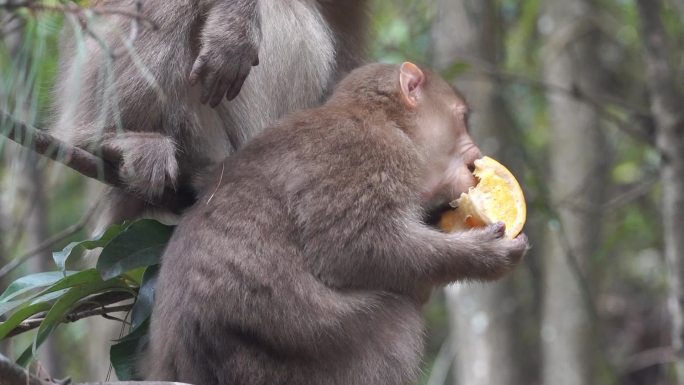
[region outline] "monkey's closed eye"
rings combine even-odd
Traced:
[[[469,127],[471,122],[470,122],[474,112],[471,108],[464,113],[464,120],[467,126]]]

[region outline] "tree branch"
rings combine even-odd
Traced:
[[[44,381],[31,374],[25,369],[18,365],[12,362],[6,357],[0,354],[0,380],[2,381],[1,385],[58,385],[60,382]],[[84,383],[74,384],[77,385],[190,385],[184,383],[174,382],[152,381],[143,381],[139,382],[135,381],[125,381],[121,382],[102,382]]]
[[[490,81],[520,84],[548,93],[561,94],[593,107],[601,112],[601,116],[614,123],[618,129],[637,140],[642,141],[651,146],[655,146],[654,131],[651,112],[646,109],[630,104],[625,101],[605,95],[590,95],[578,87],[567,87],[560,85],[546,82],[542,80],[524,75],[493,69],[478,63],[477,69],[466,71],[465,76],[470,76],[475,80],[480,80],[481,76]],[[609,111],[605,106],[616,106],[629,114],[628,119],[622,119]]]
[[[122,187],[123,183],[118,176],[118,171],[115,166],[85,150],[71,146],[47,133],[29,126],[17,120],[4,111],[0,111],[0,127],[4,128],[2,134],[17,143],[55,161],[59,162],[89,178],[101,180],[105,183],[115,187]]]
[[[87,11],[97,15],[115,15],[127,17],[136,20],[144,21],[148,26],[154,29],[158,29],[157,24],[152,20],[140,12],[136,12],[122,9],[98,6],[90,7],[82,7],[72,3],[64,5],[62,4],[47,4],[39,2],[35,0],[28,0],[24,1],[13,1],[0,3],[0,8],[4,9],[10,12],[21,8],[25,8],[33,12],[39,12],[41,11],[73,14],[83,18],[85,12]]]
[[[95,316],[106,315],[119,312],[126,312],[132,309],[133,304],[127,304],[123,305],[107,307],[104,306],[99,308],[78,312],[73,312],[65,316],[65,317],[62,323],[69,323],[77,321],[81,319]],[[7,337],[12,337],[34,329],[39,327],[44,320],[43,316],[38,318],[32,318],[22,322],[14,329],[8,333]]]
[[[12,362],[6,357],[0,354],[0,379],[2,379],[2,385],[51,385],[53,383],[45,382],[30,374],[27,370]]]
[[[162,207],[178,213],[193,204],[195,200],[194,194],[189,188],[182,186],[176,190],[167,187],[161,197],[157,199],[146,197],[128,189],[119,176],[118,166],[81,148],[75,147],[56,138],[48,133],[25,124],[4,111],[0,110],[0,128],[4,128],[0,133],[18,144],[55,161],[61,163],[85,176],[99,181],[114,187],[124,189],[129,193],[145,201],[152,206]],[[108,154],[108,159],[120,158],[119,154]]]
[[[61,323],[68,323],[77,321],[81,319],[96,316],[105,316],[111,313],[122,312],[126,312],[132,309],[133,303],[114,306],[109,306],[120,302],[134,298],[134,296],[126,292],[107,292],[86,299],[65,316]],[[21,322],[18,326],[8,333],[7,338],[21,334],[39,327],[44,320],[44,314]]]
[[[635,372],[655,365],[659,365],[673,362],[675,358],[673,350],[671,346],[663,346],[642,351],[629,358],[626,364],[621,368],[621,372],[624,374]]]

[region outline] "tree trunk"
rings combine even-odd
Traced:
[[[592,322],[586,295],[591,278],[587,277],[588,266],[599,245],[602,220],[601,207],[605,197],[608,156],[605,138],[601,130],[598,113],[594,107],[564,94],[549,94],[551,131],[549,149],[549,189],[553,207],[557,207],[558,220],[550,221],[545,243],[544,294],[542,317],[542,382],[547,385],[583,385],[592,383]],[[546,28],[546,41],[543,55],[544,77],[546,82],[569,89],[579,88],[584,94],[593,95],[598,93],[600,73],[596,50],[597,31],[591,24],[592,9],[588,0],[546,0],[543,18]]]
[[[679,12],[681,18],[684,19],[684,0],[673,0],[674,4]]]
[[[19,214],[27,219],[14,221],[24,225],[26,245],[26,249],[32,249],[48,238],[46,201],[43,188],[43,175],[37,166],[38,158],[36,154],[16,148],[12,148],[10,153],[19,162],[14,174],[10,177],[14,180],[13,186],[18,189],[17,199],[25,199],[25,210]],[[7,96],[7,100],[13,100],[16,105],[14,115],[28,124],[33,124],[36,119],[36,108],[31,105],[32,101],[31,95],[34,85],[27,72],[22,69],[18,74],[15,85]],[[54,336],[50,336],[41,347],[37,358],[43,368],[51,375],[56,377],[62,375],[58,359],[59,355],[54,340]],[[13,32],[3,36],[6,45],[12,57],[16,58],[27,53],[21,51],[25,39],[23,26],[19,25]],[[31,273],[42,272],[53,268],[50,251],[45,251],[33,257],[30,261],[28,267]],[[26,68],[30,68],[32,63],[26,62]]]
[[[669,294],[668,301],[672,324],[672,344],[675,355],[675,370],[677,383],[684,384],[684,326],[683,322],[684,284],[684,238],[681,233],[684,223],[684,112],[681,107],[684,103],[684,92],[676,86],[676,75],[669,56],[668,40],[661,20],[662,0],[637,0],[640,21],[645,49],[646,78],[650,94],[651,109],[656,123],[656,138],[657,146],[662,155],[661,173],[662,189],[662,216],[664,236],[664,251],[668,267]]]
[[[512,278],[508,277],[496,283],[480,284],[458,284],[446,288],[446,294],[451,326],[451,350],[454,354],[454,380],[457,384],[470,385],[511,385],[521,383],[521,365],[517,359],[525,357],[515,354],[515,335],[513,315],[518,304]],[[436,68],[444,69],[457,62],[468,62],[474,67],[481,65],[496,67],[501,55],[502,38],[498,28],[500,24],[494,0],[437,0],[437,15],[432,27],[433,61]],[[497,92],[497,86],[490,78],[474,75],[458,82],[459,87],[475,110],[471,129],[483,153],[499,159],[510,167],[511,163],[503,152],[508,142],[507,137],[511,123],[502,95]]]
[[[48,218],[48,212],[44,189],[44,179],[43,172],[37,166],[38,158],[36,154],[30,153],[24,157],[25,161],[21,168],[22,175],[18,176],[24,186],[30,207],[26,208],[29,212],[26,224],[26,248],[30,249],[36,247],[49,237],[47,222]],[[64,374],[59,359],[59,351],[55,340],[58,335],[52,334],[41,346],[38,358],[43,368],[54,378],[62,378]],[[28,261],[28,267],[30,272],[40,272],[49,271],[55,268],[50,250],[46,250],[38,254]]]

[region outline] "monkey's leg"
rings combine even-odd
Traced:
[[[282,294],[272,295],[245,290],[240,290],[230,294],[220,292],[225,309],[230,309],[230,314],[215,314],[216,320],[224,320],[233,318],[234,322],[223,323],[223,327],[234,333],[241,334],[262,342],[277,351],[295,353],[311,359],[327,359],[345,351],[349,352],[369,338],[372,331],[368,329],[368,325],[378,325],[385,321],[405,312],[407,307],[415,306],[408,300],[388,293],[374,292],[340,292],[327,287],[311,276],[306,274],[298,277],[290,277],[279,284],[272,284],[273,292]],[[211,335],[213,329],[209,328],[205,332]],[[220,313],[227,310],[215,309]],[[207,317],[206,308],[203,317]]]

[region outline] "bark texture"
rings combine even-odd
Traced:
[[[22,201],[24,209],[18,212],[19,216],[16,221],[25,231],[26,249],[32,249],[48,238],[48,212],[44,189],[42,170],[38,166],[38,155],[27,151],[21,151],[17,148],[11,148],[10,153],[14,154],[13,158],[18,160],[11,176],[11,185],[18,190],[17,199]],[[9,91],[8,100],[12,100],[15,105],[15,112],[23,120],[31,123],[37,119],[37,112],[31,105],[34,86],[33,81],[28,72],[19,71],[15,79],[16,83],[15,87]],[[51,335],[41,347],[36,358],[47,373],[53,376],[61,376],[58,360],[59,355],[54,341],[55,337]],[[25,42],[25,31],[24,26],[20,26],[14,32],[3,36],[6,45],[12,57],[19,57],[26,54],[22,50],[22,46]],[[41,272],[51,270],[54,266],[51,253],[46,250],[36,255],[30,262],[28,268],[31,273]],[[0,116],[0,126],[4,126],[4,116]],[[30,59],[26,64],[26,68],[32,68]]]
[[[552,207],[557,207],[558,219],[550,221],[544,245],[544,294],[542,316],[542,383],[548,385],[583,385],[592,383],[593,374],[592,321],[585,295],[591,278],[587,276],[589,263],[599,246],[602,218],[601,209],[605,194],[608,158],[608,151],[596,108],[564,94],[552,93],[548,95],[550,105],[549,186]],[[568,89],[579,89],[583,94],[594,95],[600,92],[600,73],[596,50],[598,31],[592,23],[593,9],[589,0],[546,0],[540,22],[546,39],[543,53],[544,81]]]
[[[518,304],[512,278],[508,277],[498,282],[485,284],[463,284],[447,287],[446,294],[451,326],[451,349],[455,357],[453,368],[454,383],[466,385],[511,385],[521,383],[521,365],[515,353],[515,335],[513,315]],[[502,43],[496,4],[493,0],[436,0],[437,12],[432,28],[433,60],[435,68],[444,69],[458,62],[466,62],[476,69],[482,66],[489,70],[496,67],[501,56]],[[459,80],[457,86],[464,94],[475,112],[471,121],[471,130],[483,153],[498,159],[511,167],[505,153],[511,121],[503,98],[492,79],[473,73]]]
[[[656,144],[662,155],[661,173],[662,189],[662,216],[664,236],[664,250],[668,267],[669,292],[668,301],[672,325],[672,344],[675,355],[675,370],[677,383],[684,383],[684,323],[683,319],[684,303],[684,237],[681,232],[684,225],[684,109],[684,93],[674,81],[677,77],[672,65],[667,36],[661,20],[662,0],[637,0],[637,4],[645,50],[646,80],[650,95],[651,110],[656,123]]]
[[[33,248],[39,245],[49,236],[48,228],[48,210],[47,201],[45,195],[43,171],[37,166],[38,158],[37,154],[29,153],[24,158],[24,162],[21,168],[22,174],[16,176],[20,181],[28,199],[29,206],[27,207],[28,215],[26,226],[27,248]],[[64,376],[59,358],[59,350],[56,341],[56,335],[52,335],[42,344],[37,358],[46,371],[54,378],[60,378]],[[29,261],[28,266],[30,272],[35,273],[54,270],[54,264],[52,260],[52,254],[48,249],[41,252]]]

